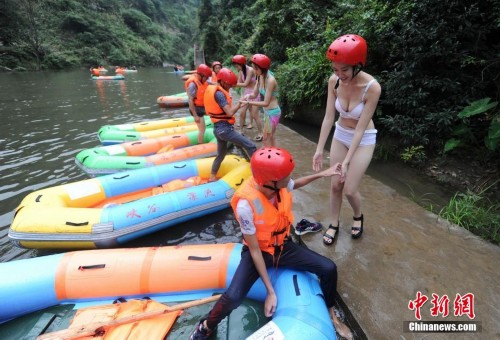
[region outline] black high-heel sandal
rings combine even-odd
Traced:
[[[324,244],[329,246],[333,244],[336,238],[339,231],[339,223],[338,221],[338,225],[334,227],[331,223],[323,235],[323,242]],[[335,234],[332,236],[326,232],[331,229],[335,231]],[[326,241],[325,238],[326,237],[329,241]]]
[[[363,232],[363,227],[364,217],[362,213],[360,217],[354,217],[353,215],[353,220],[356,221],[361,221],[361,226],[359,227],[352,227],[351,230],[355,232],[357,231],[359,232],[355,234],[351,234],[351,235],[353,239],[357,239],[360,238]]]

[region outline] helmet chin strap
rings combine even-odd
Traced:
[[[274,185],[274,187],[272,187],[268,185],[263,185],[263,187],[264,187],[271,190],[275,191],[276,195],[277,193],[277,198],[278,202],[281,202],[281,200],[279,192],[280,189],[277,186],[277,181],[272,181]]]
[[[360,62],[359,64],[353,67],[354,68],[353,73],[353,78],[359,73],[360,73],[363,67],[363,66]]]

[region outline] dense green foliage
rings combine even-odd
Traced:
[[[453,131],[453,138],[446,142],[444,151],[447,152],[465,144],[477,144],[476,136],[481,134],[481,127],[478,128],[469,122],[470,117],[485,113],[495,108],[498,104],[498,102],[490,102],[490,98],[486,98],[475,101],[458,113],[458,117],[462,120],[461,124],[456,126]],[[488,132],[484,139],[484,143],[487,148],[494,151],[500,146],[500,118],[498,113],[492,117]]]
[[[474,151],[489,161],[498,162],[498,147],[491,143],[496,136],[500,122],[498,106],[465,120],[457,114],[472,102],[485,98],[498,101],[500,92],[500,46],[498,38],[500,31],[500,2],[491,0],[472,1],[442,0],[402,1],[392,2],[377,0],[312,1],[300,0],[285,1],[275,0],[257,0],[253,3],[244,5],[238,0],[202,0],[202,7],[210,8],[209,15],[200,26],[200,37],[204,46],[210,46],[207,60],[221,59],[228,63],[232,54],[241,53],[249,55],[259,52],[270,56],[280,84],[281,103],[290,117],[301,107],[324,107],[326,99],[326,85],[331,69],[325,54],[328,44],[340,34],[355,33],[364,36],[369,44],[368,64],[366,70],[382,83],[383,93],[375,119],[381,138],[389,136],[398,140],[396,154],[413,147],[431,154],[442,153],[446,141],[457,134],[457,127],[467,125],[474,138],[466,138],[449,153]],[[310,119],[296,115],[295,119]],[[200,23],[206,13],[201,13]],[[214,35],[218,40],[214,45]]]
[[[64,68],[97,65],[160,65],[164,62],[177,63],[189,63],[197,25],[197,0],[9,0],[3,0],[0,4],[0,67],[15,69],[29,69]]]
[[[472,103],[489,97],[493,103],[499,101],[500,85],[500,57],[499,52],[500,2],[492,0],[471,1],[443,0],[402,1],[362,0],[257,0],[251,3],[233,0],[5,0],[0,3],[0,67],[34,69],[98,65],[157,65],[165,62],[191,64],[193,43],[203,46],[208,64],[217,59],[228,65],[232,54],[264,53],[269,56],[281,87],[281,103],[290,118],[303,106],[319,108],[325,105],[327,80],[331,73],[330,65],[324,55],[328,44],[337,36],[351,32],[364,36],[370,45],[367,70],[382,83],[383,93],[375,120],[381,136],[398,139],[396,154],[415,148],[431,154],[446,151],[450,154],[471,150],[489,160],[498,159],[499,106],[494,107],[472,116],[462,117],[458,114]],[[308,120],[308,116],[295,118]]]

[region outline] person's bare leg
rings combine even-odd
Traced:
[[[275,125],[273,123],[271,127],[270,141],[270,145],[275,147],[276,145],[276,132],[277,126],[273,126]]]
[[[262,139],[263,145],[263,146],[268,147],[268,146],[272,146],[271,143],[270,134],[265,131],[264,129],[263,137],[263,141]]]
[[[262,121],[260,117],[260,111],[259,113],[260,108],[258,106],[252,105],[250,109],[252,118],[255,122],[256,126],[257,126],[258,136],[262,136],[263,132],[263,126]]]
[[[339,320],[335,313],[334,307],[330,307],[332,308],[329,308],[329,313],[336,330],[338,334],[339,334],[344,338],[349,340],[353,340],[353,335],[351,330],[350,329],[346,324]]]
[[[243,107],[240,111],[240,132],[242,132],[244,127],[246,124],[246,115],[247,107]]]
[[[371,161],[375,147],[375,145],[371,145],[367,146],[359,146],[350,162],[344,186],[344,193],[353,211],[353,217],[358,217],[362,215],[361,202],[361,196],[359,192],[359,189],[362,178],[366,171]],[[353,221],[353,227],[361,227],[361,221]],[[352,233],[355,234],[359,233],[359,230]]]
[[[198,144],[203,144],[204,142],[204,136],[206,128],[205,121],[204,117],[199,117],[199,121],[197,122],[196,123],[199,131],[198,136]]]
[[[330,191],[330,208],[332,221],[331,223],[335,228],[339,223],[340,217],[340,213],[342,202],[342,196],[344,187],[344,183],[340,182],[340,176],[334,176],[331,178]],[[330,158],[330,166],[343,161],[348,151],[347,147],[334,138],[331,143]],[[330,228],[325,233],[333,237],[335,236],[336,231]],[[324,237],[325,242],[331,243],[329,237]]]
[[[268,117],[265,113],[264,119],[263,134],[263,139],[262,141],[264,146],[266,147],[271,146],[271,141],[270,139],[271,135],[270,131],[271,129],[270,125],[269,116]]]

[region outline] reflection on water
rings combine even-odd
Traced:
[[[74,157],[80,151],[100,144],[95,133],[102,126],[108,124],[117,124],[169,117],[183,116],[187,115],[187,109],[178,109],[173,112],[158,108],[156,101],[157,96],[177,93],[183,90],[183,82],[178,76],[161,69],[142,69],[136,73],[127,75],[125,81],[92,81],[87,70],[69,71],[62,72],[10,73],[0,74],[0,115],[1,119],[0,150],[0,198],[2,202],[0,209],[0,261],[7,261],[18,258],[37,256],[37,251],[21,249],[11,245],[7,236],[9,226],[12,220],[15,208],[28,193],[43,188],[88,178],[75,164]],[[176,235],[172,239],[180,239],[190,236]]]

